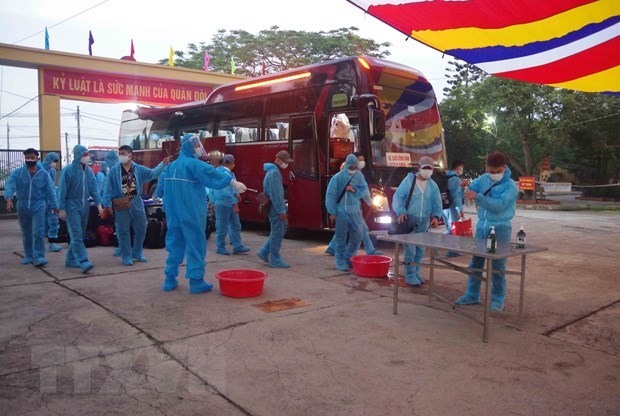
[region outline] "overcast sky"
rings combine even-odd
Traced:
[[[92,31],[95,42],[92,55],[110,58],[119,58],[130,53],[130,39],[134,40],[135,56],[138,61],[153,63],[168,56],[170,45],[176,50],[183,50],[188,43],[209,42],[218,29],[243,29],[254,34],[275,25],[284,30],[323,31],[354,26],[360,29],[359,35],[376,41],[391,43],[389,59],[419,69],[432,82],[439,97],[445,85],[445,67],[449,58],[405,36],[344,0],[320,0],[306,1],[284,0],[193,1],[127,0],[0,0],[0,42],[44,49],[44,33],[34,34],[48,27],[51,50],[88,54],[88,31]],[[82,143],[92,146],[116,146],[121,112],[129,105],[88,103],[61,99],[61,133],[69,132],[70,148],[77,142],[77,128],[74,113],[78,104],[85,117],[81,120]],[[0,114],[7,114],[37,95],[36,71],[9,67],[0,67]],[[0,149],[6,149],[7,120],[10,126],[11,148],[38,147],[38,106],[35,100],[15,113],[20,116],[0,119]],[[80,15],[61,23],[76,14]]]

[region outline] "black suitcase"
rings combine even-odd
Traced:
[[[167,229],[166,222],[161,220],[153,219],[149,219],[147,225],[147,230],[145,239],[144,243],[144,247],[156,249],[165,247],[165,240]]]

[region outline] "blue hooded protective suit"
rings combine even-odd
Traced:
[[[460,185],[460,179],[457,173],[449,169],[446,173],[448,180],[448,191],[450,198],[450,204],[449,208],[443,210],[443,219],[445,224],[446,230],[445,234],[451,234],[451,222],[457,222],[463,209],[463,199],[464,197],[462,189]]]
[[[159,177],[166,166],[161,161],[153,170],[132,161],[131,167],[133,187],[136,191],[137,195],[133,198],[129,210],[115,210],[115,225],[123,264],[129,265],[133,263],[132,258],[142,262],[147,261],[143,254],[143,245],[146,234],[147,220],[141,193],[144,184]],[[113,199],[126,196],[127,189],[123,189],[121,178],[122,165],[118,163],[110,167],[107,177],[107,183],[104,189],[103,205],[111,208]],[[133,246],[130,237],[130,228],[134,230]]]
[[[238,203],[237,192],[230,186],[217,190],[210,190],[210,200],[214,202],[216,210],[216,240],[217,248],[216,252],[220,254],[230,254],[226,249],[226,235],[228,232],[233,248],[233,253],[237,254],[249,251],[242,243],[240,234],[241,230],[241,225],[238,213],[234,213],[233,206]],[[222,166],[216,169],[227,175],[232,179],[236,179],[234,173],[224,166]]]
[[[103,199],[105,192],[105,186],[107,182],[107,176],[109,169],[110,169],[119,162],[118,153],[114,150],[110,150],[105,156],[102,164],[101,165],[101,170],[96,174],[97,186],[98,191],[102,198]]]
[[[49,176],[40,163],[36,163],[38,168],[35,173],[31,175],[27,166],[21,167],[12,172],[5,184],[4,197],[10,199],[17,195],[17,202],[16,206],[22,235],[23,245],[25,256],[21,264],[29,264],[42,265],[46,263],[45,258],[45,214],[47,209],[52,210],[58,207],[54,186]]]
[[[359,163],[357,158],[353,153],[346,157],[344,169],[332,177],[328,185],[326,195],[326,208],[329,214],[336,216],[335,238],[336,240],[335,249],[336,265],[338,270],[347,271],[350,266],[350,257],[355,255],[360,245],[364,226],[364,222],[361,212],[361,200],[368,198],[368,186],[362,173],[356,170],[351,174],[349,167],[358,167]],[[347,191],[343,192],[348,185],[354,188],[355,192]],[[348,234],[349,238],[348,244],[346,240]]]
[[[288,222],[280,220],[280,215],[286,214],[286,209],[284,195],[284,190],[282,180],[282,175],[278,166],[273,163],[264,163],[265,176],[263,182],[263,191],[269,198],[271,202],[268,214],[268,218],[270,223],[270,236],[257,253],[259,257],[273,267],[280,268],[287,268],[291,266],[282,260],[280,252],[283,238],[287,228]]]
[[[179,267],[187,254],[187,265],[185,277],[190,280],[190,289],[193,281],[204,282],[206,247],[206,187],[213,189],[221,189],[229,185],[231,181],[231,177],[216,169],[211,165],[196,158],[194,154],[194,146],[190,140],[193,135],[186,135],[181,142],[181,149],[178,159],[169,164],[165,172],[159,179],[163,184],[163,197],[168,229],[166,237],[166,247],[168,254],[166,262],[164,290],[172,290],[176,285],[176,279],[179,273]]]
[[[80,267],[85,273],[92,268],[92,264],[88,260],[88,255],[83,241],[88,220],[90,204],[88,198],[92,197],[96,205],[100,205],[102,201],[97,188],[95,176],[89,166],[85,166],[81,162],[82,155],[87,151],[86,147],[77,144],[73,150],[74,159],[71,164],[62,169],[59,184],[59,209],[66,211],[68,229],[71,241],[66,257],[66,267]]]
[[[477,193],[475,201],[478,207],[478,222],[476,228],[475,239],[486,239],[490,233],[490,227],[494,226],[497,242],[510,242],[512,230],[511,221],[515,214],[518,191],[517,186],[511,178],[511,170],[507,167],[501,181],[493,182],[487,173],[475,179],[468,188]],[[506,284],[505,271],[507,259],[492,260],[492,284],[491,305],[494,310],[503,310],[506,291]],[[457,299],[456,304],[474,304],[479,302],[481,280],[469,276],[466,294]],[[483,269],[485,260],[481,257],[474,256],[470,263],[469,268]],[[481,272],[473,272],[472,275],[481,276]]]
[[[423,233],[428,231],[430,224],[430,217],[440,218],[442,214],[442,205],[440,192],[436,183],[431,179],[427,179],[425,188],[423,192],[420,185],[421,181],[418,172],[415,188],[410,202],[408,208],[406,208],[407,197],[410,191],[413,180],[413,174],[409,173],[401,183],[394,194],[392,205],[396,216],[406,214],[409,219],[413,219],[417,224],[412,233]],[[420,263],[424,256],[424,248],[411,245],[405,245],[404,250],[404,259],[405,263]],[[423,279],[420,275],[420,266],[414,266],[405,264],[405,282],[411,285],[419,285],[424,283]]]
[[[59,220],[57,214],[54,214],[49,207],[46,210],[46,233],[48,238],[58,238]],[[54,152],[49,152],[42,163],[43,169],[47,172],[50,177],[55,189],[57,171],[56,168],[51,166],[51,163],[60,159],[58,153]]]

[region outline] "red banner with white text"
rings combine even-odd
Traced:
[[[132,102],[162,106],[168,106],[206,99],[213,90],[213,86],[208,84],[201,84],[182,82],[137,76],[120,75],[87,71],[77,71],[49,68],[42,68],[43,76],[43,93],[61,96],[61,97],[86,101]]]

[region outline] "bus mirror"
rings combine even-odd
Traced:
[[[385,116],[382,110],[373,108],[370,108],[369,111],[370,133],[370,141],[378,141],[382,140],[385,136]]]

